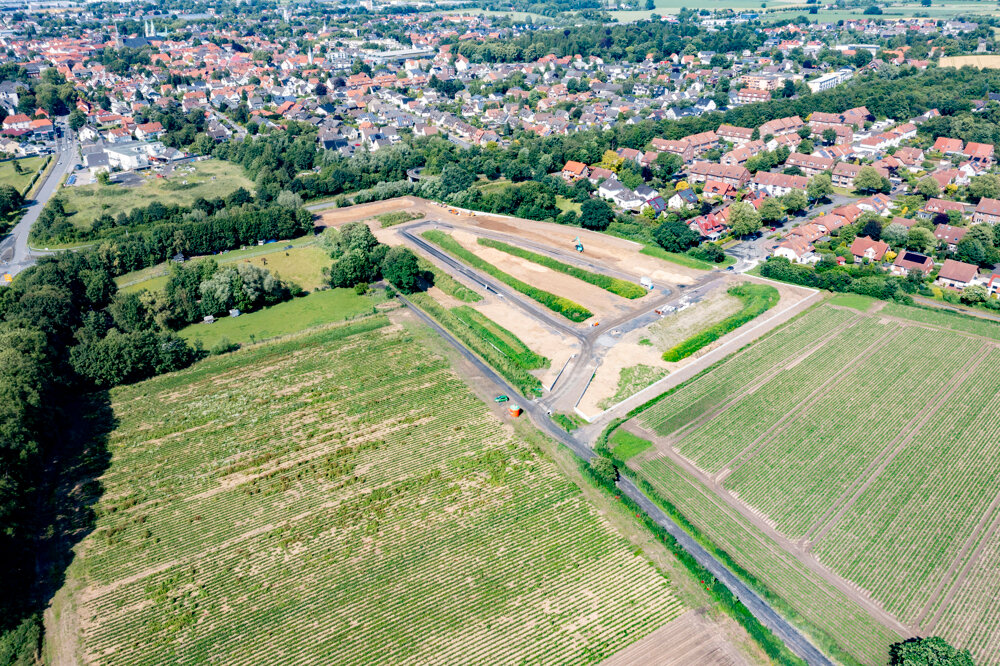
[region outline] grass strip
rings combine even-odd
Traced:
[[[564,263],[552,258],[495,240],[483,238],[478,238],[478,244],[508,253],[592,284],[617,295],[630,299],[640,298],[647,293],[646,289],[633,282],[593,272]]]
[[[768,285],[746,283],[728,288],[729,294],[743,300],[744,306],[740,311],[716,324],[667,350],[663,355],[664,361],[678,361],[688,357],[708,345],[767,311],[779,301],[778,290]]]
[[[553,413],[551,416],[552,420],[562,428],[568,432],[571,432],[585,423],[583,419],[574,414],[560,413]]]
[[[446,272],[439,269],[429,261],[422,257],[418,257],[418,265],[420,269],[433,275],[433,285],[439,288],[446,294],[463,302],[472,303],[481,301],[482,297],[477,293],[459,282]]]
[[[701,270],[710,271],[717,267],[716,265],[690,256],[685,254],[669,252],[659,247],[652,245],[645,245],[639,252],[643,254],[675,263],[690,268]]]
[[[609,440],[610,447],[616,458],[624,462],[637,455],[653,447],[653,443],[649,441],[623,429],[620,429],[615,431]]]
[[[424,213],[418,213],[407,211],[396,211],[375,216],[375,219],[379,221],[381,228],[385,228],[422,218]]]
[[[537,288],[510,275],[466,249],[446,233],[436,230],[429,230],[420,234],[426,239],[432,242],[474,268],[481,270],[559,314],[564,316],[574,322],[583,322],[594,314],[582,306],[570,300]]]
[[[540,380],[528,371],[549,366],[549,360],[532,352],[514,334],[477,312],[474,318],[467,313],[473,309],[463,306],[450,310],[441,305],[426,293],[418,293],[407,296],[411,301],[427,313],[458,338],[499,373],[525,396],[540,392],[542,387]]]

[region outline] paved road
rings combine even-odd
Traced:
[[[28,204],[20,221],[0,243],[0,272],[15,275],[34,264],[38,256],[32,253],[28,245],[28,238],[31,227],[38,218],[43,207],[58,189],[64,176],[71,171],[78,161],[76,142],[68,137],[61,137],[57,145],[59,151],[52,157],[57,161],[32,202]],[[70,132],[67,126],[65,131]]]
[[[618,483],[619,488],[634,501],[655,521],[677,540],[682,547],[735,595],[763,625],[767,627],[786,643],[789,648],[812,666],[833,666],[832,662],[760,597],[750,589],[664,513],[627,478],[623,476]],[[513,396],[519,393],[490,367],[435,321],[403,296],[399,295],[399,299],[406,305],[426,324],[452,346],[481,373],[497,386],[499,391]],[[543,406],[536,402],[520,401],[521,405],[535,426],[557,441],[563,444],[584,461],[590,461],[596,454],[589,446],[566,433],[548,417]]]
[[[573,411],[585,392],[591,377],[608,349],[606,345],[597,344],[599,339],[613,331],[619,336],[659,318],[655,311],[671,305],[676,306],[683,300],[696,300],[715,286],[716,281],[723,279],[725,272],[713,271],[695,280],[682,291],[676,294],[667,289],[662,290],[659,297],[644,304],[643,309],[603,320],[599,327],[572,323],[503,283],[465,264],[413,232],[418,229],[438,227],[453,228],[449,225],[431,220],[423,220],[399,227],[399,233],[420,250],[448,267],[450,272],[459,274],[515,305],[529,316],[556,331],[578,342],[579,350],[569,361],[557,380],[540,402],[547,411]],[[598,266],[570,251],[563,253],[548,247],[544,253],[566,262],[637,282],[640,276]],[[472,233],[509,241],[510,237],[499,234],[468,230]]]

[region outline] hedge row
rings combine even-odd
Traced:
[[[510,358],[523,368],[527,370],[546,368],[550,367],[550,360],[535,353],[510,331],[501,326],[476,310],[468,306],[459,306],[451,309],[452,314],[492,345],[501,353]]]
[[[688,357],[730,332],[749,322],[775,305],[779,299],[779,293],[775,288],[768,285],[746,283],[729,288],[728,293],[742,300],[744,304],[742,309],[737,313],[674,346],[663,354],[664,361],[678,361]]]
[[[574,322],[582,322],[594,314],[582,306],[570,300],[532,286],[512,276],[467,250],[451,237],[443,232],[436,230],[430,230],[422,233],[423,237],[439,246],[471,266],[481,270],[557,313],[562,315]]]
[[[647,293],[646,289],[633,282],[597,273],[563,263],[555,259],[495,240],[480,238],[477,242],[482,245],[503,251],[592,284],[617,295],[630,299],[640,298]]]
[[[472,326],[465,320],[440,304],[426,293],[416,293],[408,297],[411,301],[459,339],[511,383],[525,397],[541,391],[541,383],[538,378],[530,374],[529,370],[535,368],[522,365],[512,350],[505,351],[505,346],[494,344],[493,337],[487,338],[482,335],[485,329],[481,326]],[[491,322],[496,327],[515,340],[517,336]],[[539,357],[545,364],[534,367],[546,367],[549,360]],[[527,348],[518,340],[522,347]]]

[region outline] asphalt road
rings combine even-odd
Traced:
[[[714,287],[716,281],[724,278],[724,272],[710,272],[676,293],[664,288],[659,297],[645,304],[643,309],[601,321],[599,327],[572,323],[503,283],[465,264],[418,235],[414,230],[425,228],[454,228],[447,224],[431,220],[422,220],[401,227],[399,233],[422,252],[433,257],[448,267],[450,272],[462,275],[513,304],[530,317],[578,342],[579,348],[550,390],[539,402],[548,411],[572,411],[583,395],[607,347],[597,344],[598,339],[615,331],[620,335],[653,321],[659,317],[654,311],[687,299],[696,299]],[[572,251],[562,253],[551,248],[544,248],[546,254],[565,262],[595,271],[638,282],[640,276],[612,270],[592,263]],[[477,230],[468,230],[477,235],[508,241],[512,240],[509,236],[493,233],[482,233]],[[528,243],[533,249],[539,247]]]
[[[674,537],[685,550],[733,593],[761,623],[773,632],[795,653],[812,666],[833,666],[833,662],[824,655],[804,636],[774,610],[771,606],[748,587],[664,513],[627,478],[622,476],[617,486],[635,502],[655,521]],[[399,300],[409,307],[421,320],[452,346],[481,373],[497,386],[498,391],[514,396],[519,394],[490,367],[435,321],[402,295],[398,295]],[[520,400],[519,404],[536,427],[557,441],[563,444],[584,461],[590,461],[596,454],[589,446],[566,433],[548,417],[545,408],[536,402]]]
[[[28,204],[20,220],[11,231],[0,243],[0,272],[15,275],[34,264],[37,259],[28,246],[28,237],[32,226],[38,218],[43,207],[58,189],[64,176],[71,171],[77,162],[76,143],[71,137],[64,136],[57,139],[57,147],[59,151],[52,157],[57,161],[43,184],[39,189],[35,199]],[[67,126],[64,131],[71,133]]]

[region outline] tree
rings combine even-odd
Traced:
[[[967,234],[957,245],[955,253],[955,258],[961,261],[979,266],[984,266],[989,264],[987,252],[981,243],[974,237],[969,237]]]
[[[807,190],[808,198],[812,201],[818,201],[833,194],[832,178],[824,172],[813,177],[807,184]]]
[[[940,637],[912,638],[890,646],[890,666],[974,666],[974,662],[968,650],[959,650],[953,647]]]
[[[608,227],[614,216],[613,210],[605,201],[597,199],[592,199],[583,203],[581,207],[580,219],[580,223],[583,228],[593,230],[602,231]]]
[[[828,145],[833,145],[837,139],[837,135],[835,131],[831,128],[823,129],[822,136],[823,142]]]
[[[74,109],[69,115],[68,124],[73,131],[78,131],[86,122],[86,115],[78,109]]]
[[[897,248],[905,246],[907,241],[909,231],[907,227],[898,223],[892,223],[882,229],[882,240],[892,247]]]
[[[909,229],[906,247],[909,249],[925,253],[933,249],[936,245],[936,239],[931,231],[922,227],[915,226]]]
[[[421,273],[416,256],[407,248],[400,246],[395,246],[388,250],[381,266],[383,277],[404,294],[414,293],[418,285]]]
[[[916,191],[927,199],[937,197],[940,193],[940,187],[937,181],[933,177],[927,176],[918,181],[916,185]]]
[[[692,231],[688,225],[678,220],[670,220],[660,225],[653,230],[653,237],[662,248],[670,252],[681,253],[698,244],[700,237],[696,232]]]
[[[806,195],[799,190],[793,190],[779,198],[787,211],[795,213],[805,210],[808,206],[808,201]]]
[[[603,456],[595,456],[590,462],[591,467],[596,476],[611,485],[614,485],[618,478],[618,472],[611,459]]]
[[[467,190],[475,181],[475,176],[465,169],[457,165],[449,164],[442,171],[440,179],[443,197],[451,194]]]
[[[661,174],[665,176],[670,176],[676,173],[682,169],[684,165],[683,159],[679,156],[675,154],[667,152],[661,152],[656,158],[655,162]]]
[[[16,188],[8,184],[0,184],[0,216],[5,216],[21,208],[24,202],[22,195]]]
[[[981,285],[969,285],[962,290],[960,297],[961,302],[968,304],[973,304],[985,302],[988,296],[985,286]]]
[[[768,197],[762,202],[758,211],[761,220],[770,223],[777,222],[785,217],[785,210],[780,201],[776,198],[772,197]]]
[[[873,214],[866,217],[861,228],[858,233],[858,236],[866,236],[871,238],[876,241],[881,239],[882,227],[881,220],[875,215]]]
[[[761,227],[761,217],[755,208],[750,204],[746,202],[739,202],[730,205],[729,225],[732,232],[735,236],[742,237],[758,232]]]
[[[645,6],[646,10],[651,11],[655,10],[655,0],[646,0]]]
[[[887,178],[880,175],[874,167],[870,166],[864,166],[859,171],[854,181],[854,186],[856,191],[870,194],[878,192],[887,192],[892,188]]]
[[[971,200],[977,201],[983,198],[990,198],[995,199],[1000,198],[1000,178],[992,174],[984,174],[984,175],[973,177],[970,181],[968,192]]]
[[[809,139],[805,139],[799,143],[797,148],[797,152],[804,154],[812,154],[815,148],[813,142]]]

